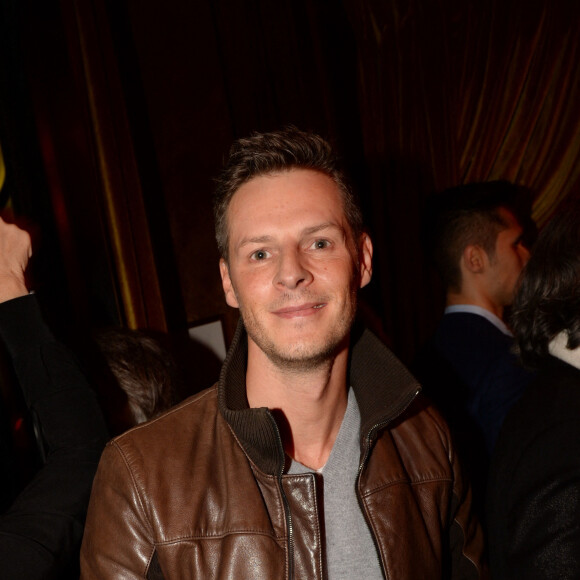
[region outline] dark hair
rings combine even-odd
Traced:
[[[521,274],[519,285],[514,301],[511,319],[512,327],[522,361],[528,366],[535,367],[549,355],[548,345],[553,338],[562,331],[567,331],[568,337],[567,348],[572,349],[580,347],[580,199],[568,203],[557,213],[541,232],[531,257]]]
[[[522,222],[521,212],[515,208],[518,195],[518,187],[508,181],[491,181],[489,182],[473,183],[450,188],[431,196],[427,201],[423,217],[424,227],[423,235],[427,251],[431,256],[446,287],[457,291],[461,290],[461,278],[460,259],[465,248],[470,245],[479,245],[492,260],[495,255],[495,247],[498,234],[507,227],[499,212],[500,208],[508,209]]]
[[[255,177],[286,171],[297,168],[317,171],[330,177],[338,187],[342,197],[344,212],[351,229],[354,239],[358,240],[362,232],[363,224],[362,214],[352,188],[339,164],[338,160],[329,143],[317,134],[301,131],[290,125],[282,130],[266,133],[253,133],[250,137],[237,140],[230,149],[229,156],[221,173],[216,181],[217,185],[214,196],[214,215],[217,245],[221,256],[227,261],[229,237],[227,219],[227,212],[232,198],[240,187]]]
[[[130,413],[135,424],[154,418],[169,408],[174,402],[177,378],[175,364],[170,354],[159,341],[142,331],[120,328],[111,328],[98,332],[95,336],[95,340],[109,370],[118,384],[126,395]]]

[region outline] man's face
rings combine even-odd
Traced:
[[[306,369],[332,358],[340,348],[346,347],[356,308],[357,289],[367,284],[371,276],[372,244],[365,234],[360,244],[354,240],[345,216],[339,189],[329,177],[316,171],[296,169],[253,179],[242,186],[233,196],[228,211],[229,247],[229,264],[220,262],[223,286],[228,305],[239,308],[248,334],[250,352],[256,347],[279,367]]]
[[[499,208],[498,212],[508,227],[499,232],[496,241],[495,254],[490,261],[489,282],[491,297],[495,304],[499,306],[507,306],[512,303],[519,274],[527,262],[530,256],[528,249],[522,243],[523,229],[513,214],[505,208]]]

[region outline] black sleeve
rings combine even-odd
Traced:
[[[0,520],[0,567],[2,577],[27,580],[65,577],[66,572],[77,567],[78,555],[92,482],[102,450],[108,438],[105,423],[95,395],[71,352],[56,340],[44,322],[35,297],[31,295],[0,303],[0,334],[10,354],[27,405],[40,426],[46,452],[46,462],[29,485],[23,490]]]
[[[545,428],[523,451],[513,469],[507,503],[508,509],[505,518],[507,543],[502,547],[508,578],[544,579],[553,578],[577,578],[580,570],[580,430],[577,418],[566,418]]]
[[[488,488],[487,513],[491,569],[494,580],[520,579],[533,580],[571,579],[580,577],[580,404],[580,371],[554,359],[546,361],[537,378],[508,415],[499,437],[492,461]]]

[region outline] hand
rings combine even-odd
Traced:
[[[0,217],[0,302],[2,302],[28,294],[25,278],[25,273],[29,260],[32,255],[31,239],[29,233],[15,225],[7,223]]]

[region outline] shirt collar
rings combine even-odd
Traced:
[[[466,304],[455,305],[447,306],[444,312],[445,314],[458,313],[469,313],[481,316],[485,318],[503,333],[511,337],[513,336],[510,330],[502,320],[490,311],[479,306]]]
[[[566,331],[562,331],[549,343],[548,348],[551,355],[573,366],[578,369],[580,369],[580,347],[575,349],[568,349],[566,345],[568,340],[568,336]]]

